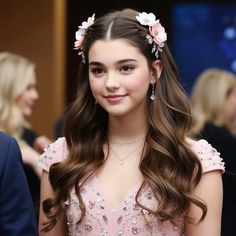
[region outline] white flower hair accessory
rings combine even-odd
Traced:
[[[94,23],[95,17],[95,12],[92,16],[87,19],[87,21],[82,22],[82,24],[77,28],[80,28],[76,31],[75,36],[76,41],[74,43],[74,49],[79,50],[78,55],[81,55],[84,63],[85,61],[85,60],[83,52],[83,42],[85,33],[88,27],[89,27]]]
[[[164,43],[167,39],[167,35],[165,31],[165,29],[160,23],[159,19],[157,20],[156,21],[156,17],[153,13],[149,13],[143,12],[136,16],[137,21],[142,25],[147,26],[149,26],[149,33],[151,34],[147,34],[146,37],[148,41],[149,44],[153,44],[152,50],[151,52],[155,54],[155,55],[157,59],[159,55],[158,54],[159,50],[161,53],[163,46],[164,48]]]

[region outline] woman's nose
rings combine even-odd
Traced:
[[[107,75],[106,84],[106,88],[109,90],[115,90],[119,88],[120,86],[119,80],[117,76],[117,75],[114,74],[116,73],[108,73]]]
[[[39,94],[37,90],[35,88],[32,93],[32,95],[33,99],[37,100],[39,98]]]

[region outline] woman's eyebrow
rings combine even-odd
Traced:
[[[118,61],[114,64],[121,64],[129,62],[137,62],[137,60],[133,59],[123,59]],[[94,61],[92,61],[88,64],[90,65],[94,65],[99,66],[104,65],[100,62]]]

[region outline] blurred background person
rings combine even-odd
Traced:
[[[0,129],[16,138],[19,144],[21,149],[25,172],[28,182],[37,217],[38,217],[40,188],[40,180],[41,170],[36,166],[40,155],[47,144],[51,143],[51,140],[44,136],[38,136],[28,122],[26,121],[25,117],[32,115],[32,108],[35,102],[39,97],[36,87],[37,80],[36,82],[35,64],[22,56],[7,52],[2,52],[0,55]]]
[[[62,113],[58,119],[56,121],[54,125],[54,138],[57,139],[60,137],[64,136],[64,123],[65,117],[65,113],[66,112]]]
[[[1,175],[0,182],[0,235],[5,236],[24,236],[38,236],[36,222],[34,214],[32,202],[29,191],[23,168],[21,155],[19,147],[17,144],[15,139],[4,133],[0,131],[0,177]]]
[[[206,139],[214,148],[221,153],[221,157],[225,163],[226,170],[223,176],[224,197],[223,201],[222,222],[222,236],[236,235],[236,230],[235,226],[236,218],[236,171],[236,140],[231,133],[232,129],[233,129],[236,117],[236,76],[229,71],[211,68],[202,72],[196,80],[192,90],[191,99],[193,121],[191,133],[192,132],[193,137]]]

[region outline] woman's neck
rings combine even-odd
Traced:
[[[109,139],[119,141],[127,142],[131,142],[135,140],[142,139],[146,136],[147,128],[147,121],[141,117],[133,117],[127,118],[113,117],[109,117]]]

